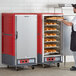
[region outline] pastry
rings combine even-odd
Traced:
[[[54,52],[56,52],[55,48],[53,51]]]
[[[52,41],[56,41],[56,39],[52,39]]]
[[[49,30],[49,28],[45,28],[45,31]]]
[[[47,47],[49,47],[48,43],[46,46]]]
[[[55,26],[57,23],[54,23]]]
[[[51,45],[55,47],[56,45],[57,44],[53,44]]]
[[[49,47],[52,47],[52,44],[49,44]]]
[[[51,34],[54,36],[56,36],[56,33]]]
[[[48,51],[45,52],[48,53]]]
[[[49,40],[52,41],[52,39]]]
[[[52,23],[49,23],[49,25],[52,25]]]
[[[58,30],[55,28],[53,28],[53,30]]]
[[[49,28],[49,30],[53,30],[53,28]]]
[[[45,23],[45,25],[48,25],[48,23]]]
[[[43,35],[48,36],[48,34],[46,33]]]
[[[48,41],[48,39],[45,39],[45,41]]]
[[[44,53],[48,53],[48,50],[44,50]]]
[[[53,36],[53,34],[48,34],[51,36]]]

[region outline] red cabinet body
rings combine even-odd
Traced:
[[[37,31],[38,26],[37,22],[39,21],[37,21],[38,15],[35,13],[30,14],[32,13],[2,13],[2,63],[8,65],[18,66],[29,65],[36,65],[37,63],[37,49],[38,51],[37,47],[38,39],[37,41],[37,37],[38,29]]]

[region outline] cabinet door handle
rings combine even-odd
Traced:
[[[16,39],[18,39],[18,32],[16,30]]]

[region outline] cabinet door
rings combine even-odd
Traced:
[[[16,43],[16,48],[17,52],[16,50],[17,58],[18,59],[32,58],[37,58],[37,15],[16,15],[16,31],[17,29],[16,34],[17,35],[16,38],[17,36]]]

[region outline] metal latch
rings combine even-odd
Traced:
[[[16,30],[16,40],[18,37],[18,32]]]

